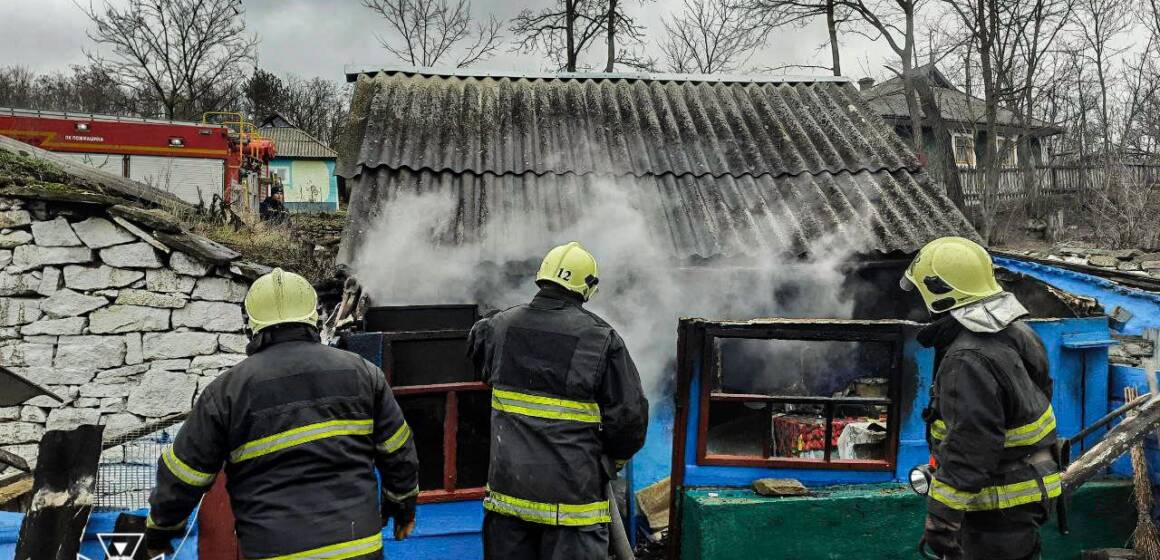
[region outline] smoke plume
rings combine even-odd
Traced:
[[[842,292],[845,277],[839,266],[866,248],[864,240],[847,238],[835,232],[808,245],[805,258],[784,256],[784,252],[755,239],[745,255],[732,259],[727,266],[695,266],[673,246],[666,217],[641,210],[631,194],[641,183],[588,178],[580,197],[586,205],[576,208],[555,208],[550,212],[507,213],[507,219],[488,219],[480,231],[466,231],[457,214],[459,202],[448,193],[400,194],[384,210],[354,253],[351,266],[375,305],[401,305],[443,303],[479,303],[486,309],[500,309],[529,301],[536,290],[533,280],[540,259],[552,247],[575,239],[596,255],[600,271],[600,290],[587,307],[607,320],[622,335],[640,371],[646,391],[654,404],[670,390],[676,354],[676,328],[680,317],[742,320],[765,316],[802,317],[850,317],[854,302]]]

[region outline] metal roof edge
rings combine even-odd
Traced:
[[[485,70],[466,68],[440,68],[405,66],[359,65],[345,65],[344,72],[348,82],[355,82],[360,75],[399,74],[417,75],[431,77],[494,78],[560,80],[611,80],[710,83],[856,83],[853,78],[842,76],[812,76],[790,75],[778,76],[750,74],[740,75],[718,74],[681,74],[638,72],[615,72],[611,73],[597,72],[521,72],[513,70]]]
[[[135,123],[192,126],[207,128],[226,128],[221,123],[203,123],[187,121],[168,120],[129,116],[106,115],[89,113],[46,111],[35,109],[0,107],[0,116],[25,117],[40,117],[107,122]]]

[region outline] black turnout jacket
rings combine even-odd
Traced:
[[[649,410],[637,370],[622,339],[607,322],[583,308],[581,300],[565,290],[550,286],[543,288],[530,303],[514,307],[477,322],[469,337],[469,353],[482,379],[492,386],[492,420],[488,495],[483,506],[490,511],[546,525],[579,526],[607,523],[610,519],[605,485],[615,474],[615,464],[630,459],[644,444]]]
[[[418,494],[417,457],[409,428],[381,370],[355,354],[320,344],[317,331],[308,325],[274,326],[257,334],[247,349],[249,357],[217,378],[203,391],[171,447],[166,449],[158,465],[157,485],[150,498],[149,529],[180,528],[224,466],[241,549],[246,559],[286,558],[381,558],[380,499],[399,503]],[[381,477],[381,495],[375,472]]]
[[[1060,491],[1058,467],[1042,453],[1051,450],[1057,441],[1056,423],[1051,404],[1052,387],[1044,346],[1036,334],[1023,322],[1015,321],[997,333],[975,333],[964,328],[949,314],[924,329],[919,336],[920,343],[935,347],[938,364],[930,405],[925,414],[929,429],[929,441],[937,466],[929,497],[932,508],[952,517],[962,517],[957,512],[1005,509],[1057,497]]]

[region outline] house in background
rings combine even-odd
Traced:
[[[263,137],[274,140],[277,155],[269,164],[271,175],[277,175],[284,187],[285,204],[291,212],[333,212],[339,210],[339,190],[335,170],[337,153],[332,149],[306,132],[298,128],[281,115],[274,114],[262,122],[259,131]]]
[[[999,106],[995,130],[988,131],[986,121],[986,101],[959,90],[932,64],[917,69],[921,72],[926,72],[942,113],[942,117],[951,132],[956,162],[961,169],[977,169],[982,162],[987,135],[990,131],[998,136],[1000,148],[1008,147],[1003,155],[1005,167],[1015,168],[1023,157],[1028,157],[1033,165],[1042,165],[1048,162],[1043,140],[1047,137],[1063,133],[1063,129],[1039,120],[1032,120],[1029,143],[1016,142],[1024,130],[1016,113]],[[872,79],[866,77],[859,81],[863,95],[873,109],[909,143],[913,137],[910,117],[901,78],[897,77],[876,85]],[[923,134],[926,153],[933,151],[933,135],[924,113]]]

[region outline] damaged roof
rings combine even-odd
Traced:
[[[348,260],[374,217],[402,193],[442,192],[459,200],[450,229],[460,243],[472,240],[490,220],[536,220],[547,224],[564,223],[597,184],[615,184],[633,206],[650,218],[653,234],[669,241],[675,257],[733,256],[771,250],[800,254],[810,242],[830,234],[858,234],[880,252],[911,252],[933,238],[946,235],[977,237],[969,224],[921,168],[913,154],[847,81],[830,78],[767,80],[690,76],[608,75],[553,75],[441,74],[411,69],[353,73],[347,77],[356,83],[348,130],[340,146],[339,174],[351,179],[350,223],[340,258]]]

